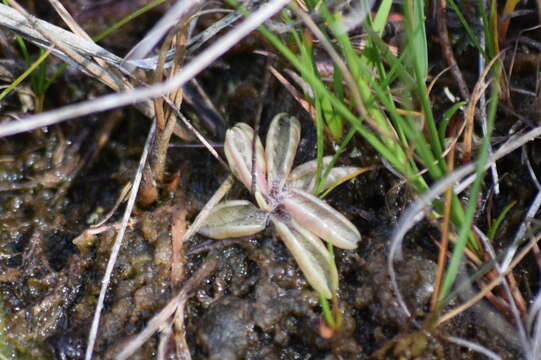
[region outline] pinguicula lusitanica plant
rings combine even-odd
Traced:
[[[310,285],[325,297],[330,298],[335,294],[338,286],[337,269],[332,255],[321,240],[322,239],[337,247],[345,249],[355,249],[361,237],[355,226],[347,219],[324,201],[313,195],[316,185],[317,161],[309,161],[293,169],[293,163],[300,138],[301,128],[298,119],[279,113],[273,120],[268,131],[265,149],[257,135],[255,139],[255,156],[253,153],[254,129],[245,123],[239,123],[227,131],[225,142],[225,153],[232,172],[252,193],[255,199],[257,206],[246,200],[225,201],[217,205],[210,214],[206,224],[198,231],[203,235],[216,239],[221,239],[252,235],[264,230],[269,222],[295,258]],[[341,179],[359,171],[357,167],[336,167],[331,170],[321,186],[322,190],[335,186]],[[323,158],[324,165],[328,165],[333,157]],[[253,156],[256,169],[252,171]]]

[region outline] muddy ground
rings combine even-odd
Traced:
[[[479,359],[483,356],[448,342],[445,337],[452,335],[483,344],[505,359],[517,359],[521,350],[511,321],[486,302],[433,330],[428,312],[436,265],[438,230],[431,222],[420,223],[408,234],[402,261],[397,263],[399,285],[414,316],[406,318],[391,289],[387,267],[388,240],[396,222],[413,197],[410,189],[381,165],[381,161],[360,137],[355,137],[340,162],[357,166],[377,165],[377,169],[344,184],[330,194],[327,201],[355,224],[364,238],[356,251],[335,250],[340,280],[339,302],[345,320],[339,332],[325,337],[317,294],[309,287],[291,255],[270,228],[257,236],[219,243],[197,235],[184,246],[186,279],[211,258],[218,260],[215,268],[191,295],[185,310],[186,338],[192,359],[389,359]],[[9,350],[19,358],[82,359],[102,278],[116,233],[114,226],[94,236],[79,236],[114,207],[121,190],[134,174],[150,122],[133,109],[125,108],[0,140],[0,284],[4,316],[3,334]],[[182,207],[189,223],[228,174],[203,148],[180,147],[175,139],[167,159],[167,182],[160,185],[160,199],[150,206],[137,205],[124,240],[107,297],[95,350],[95,359],[109,359],[159,311],[182,286],[171,284],[171,226]],[[253,125],[267,59],[252,53],[255,44],[265,46],[259,37],[250,38],[247,46],[236,49],[198,78],[224,118],[224,129],[241,120]],[[485,218],[498,214],[512,199],[517,201],[497,236],[498,247],[504,246],[512,236],[535,191],[518,152],[503,160],[500,167],[501,194],[477,216],[480,227],[486,226]],[[296,160],[300,163],[315,158],[315,130],[309,117],[273,77],[263,103],[260,133],[264,134],[272,117],[282,111],[296,116],[302,121],[303,133]],[[107,89],[69,68],[51,88],[45,106],[51,108],[106,93]],[[530,296],[537,291],[537,271],[531,258],[526,260],[516,273],[520,289]],[[8,114],[24,115],[29,100],[20,94],[4,99],[4,120]],[[503,137],[520,119],[501,108],[497,122],[496,137]],[[134,358],[149,359],[156,355],[159,337],[154,335]],[[444,108],[443,86],[452,86],[452,77],[444,77],[432,92],[435,105]],[[436,43],[432,48],[433,73],[445,66]],[[533,155],[535,171],[539,171],[539,143],[532,143],[525,149]],[[237,183],[226,198],[249,198],[247,191]],[[138,37],[126,30],[122,33],[129,41],[117,46],[118,51],[126,50]],[[96,146],[98,136],[110,130],[106,144],[99,151]],[[519,72],[513,80],[530,88],[531,81]],[[141,24],[151,24],[162,10],[149,14]],[[117,211],[106,224],[117,225],[123,212]],[[219,132],[210,140],[219,145],[223,140]],[[196,109],[186,108],[191,118],[197,119]],[[524,105],[524,114],[532,113],[531,106]],[[177,186],[167,186],[178,176]],[[45,18],[51,13],[38,9]],[[60,64],[53,60],[50,67]]]

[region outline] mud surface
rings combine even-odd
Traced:
[[[216,243],[197,235],[184,246],[184,255],[186,280],[198,269],[210,252],[218,256],[217,268],[190,297],[185,308],[186,341],[193,359],[482,359],[481,355],[447,341],[449,335],[483,344],[505,359],[518,359],[521,349],[508,317],[502,316],[488,303],[483,303],[434,330],[428,312],[436,265],[437,249],[433,242],[439,235],[433,223],[426,222],[416,226],[407,236],[402,260],[395,263],[398,284],[411,315],[407,317],[392,289],[387,266],[388,240],[400,214],[411,201],[411,190],[384,168],[380,167],[334,190],[326,200],[355,224],[364,238],[356,251],[334,250],[340,279],[339,306],[344,318],[340,331],[330,334],[322,320],[318,296],[308,285],[292,257],[270,227],[257,237]],[[0,285],[4,314],[4,336],[12,354],[22,358],[82,359],[101,284],[122,211],[117,211],[97,233],[84,232],[114,207],[122,188],[134,174],[149,122],[130,108],[4,139],[0,143]],[[182,287],[171,282],[171,228],[180,207],[185,208],[188,224],[228,174],[204,149],[172,147],[168,153],[167,176],[179,173],[179,186],[161,192],[156,204],[136,207],[124,240],[107,295],[95,349],[95,359],[111,359]],[[266,59],[249,53],[236,53],[221,60],[221,65],[202,74],[200,80],[225,118],[225,128],[241,120],[253,124]],[[500,166],[502,194],[477,217],[496,215],[512,200],[518,200],[496,239],[498,246],[505,246],[535,191],[523,167],[517,169],[520,153],[507,158]],[[261,134],[276,113],[285,111],[302,119],[303,135],[296,162],[302,162],[315,158],[315,130],[310,120],[278,82],[271,80],[268,96],[264,100]],[[360,138],[355,138],[341,161],[346,165],[366,166],[382,164],[376,155]],[[536,293],[535,272],[531,259],[518,269],[517,282],[527,293]],[[155,335],[137,353],[136,359],[155,358],[160,338]],[[110,121],[116,122],[103,149],[96,150],[97,137]],[[73,102],[83,98],[82,89],[70,93],[59,91],[59,102]],[[503,114],[496,131],[501,137],[516,120]],[[248,198],[247,192],[237,183],[227,197],[231,199]],[[93,95],[105,92],[100,86],[82,81]],[[11,99],[9,105],[13,111],[21,108],[21,99]],[[532,154],[540,154],[539,142],[526,148]],[[533,171],[540,171],[537,155]],[[450,307],[465,300],[458,296]],[[222,142],[218,131],[213,141]]]
[[[217,269],[188,302],[185,313],[187,342],[193,359],[275,359],[334,358],[362,359],[371,356],[381,359],[393,357],[430,359],[447,358],[476,359],[476,354],[443,340],[447,334],[475,339],[497,350],[505,358],[515,358],[518,344],[494,329],[494,322],[507,322],[487,305],[433,331],[423,330],[436,268],[429,237],[437,232],[428,223],[410,233],[402,262],[396,263],[400,288],[413,317],[408,318],[398,304],[390,284],[387,269],[387,241],[406,198],[407,190],[389,195],[397,180],[381,169],[341,187],[331,194],[327,201],[353,221],[364,237],[358,251],[335,251],[340,277],[340,305],[345,319],[340,331],[330,338],[324,338],[318,296],[310,288],[285,247],[269,228],[256,238],[239,240],[233,243],[216,244],[219,261]],[[62,183],[47,189],[40,185],[28,190],[1,192],[3,271],[0,279],[6,315],[5,338],[19,354],[34,358],[78,359],[83,357],[90,322],[94,311],[100,284],[116,233],[113,228],[96,235],[80,237],[98,208],[111,209],[125,176],[136,168],[129,146],[140,146],[142,139],[126,144],[120,135],[99,157],[99,169],[93,168],[73,179],[68,190],[62,191]],[[179,190],[150,208],[136,210],[124,241],[107,298],[96,346],[96,358],[109,359],[158,312],[179,288],[171,285],[171,226],[181,190],[191,220],[226,175],[202,150],[175,150],[170,155],[179,165],[188,159],[197,167],[186,170]],[[50,171],[55,145],[48,145],[52,151],[37,150],[3,165],[4,179],[30,179],[41,162],[47,163],[38,171]],[[198,235],[186,246],[199,254],[186,257],[187,278],[195,271],[207,255],[199,249],[210,244]],[[143,347],[137,358],[151,358],[156,353],[158,338],[153,336]],[[298,157],[309,159],[313,133],[307,131]],[[239,184],[227,196],[235,198],[248,196]],[[127,164],[113,166],[113,155],[128,157]],[[54,133],[40,137],[57,144]],[[362,163],[371,161],[368,156],[351,162]],[[102,174],[116,174],[116,179]],[[171,162],[171,172],[177,170]],[[32,135],[24,135],[27,142]]]

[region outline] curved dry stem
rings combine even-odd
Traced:
[[[470,299],[464,303],[458,306],[444,315],[439,318],[437,322],[437,326],[453,318],[474,305],[478,302],[487,294],[500,284],[504,276],[510,273],[513,268],[527,255],[534,245],[538,243],[541,238],[541,234],[539,234],[527,244],[513,260],[509,267],[506,270],[506,271],[500,274],[484,287],[482,288],[480,292]]]
[[[178,0],[175,5],[171,8],[145,36],[142,40],[133,47],[124,58],[124,61],[134,59],[139,59],[144,57],[152,50],[171,28],[177,25],[182,18],[188,18],[192,12],[196,12],[201,5],[202,1],[200,0],[194,0],[190,1]]]
[[[398,285],[394,268],[394,260],[401,257],[401,248],[403,239],[406,234],[413,226],[424,218],[424,213],[425,209],[430,208],[433,201],[443,194],[447,188],[456,182],[475,171],[476,163],[470,163],[454,171],[435,184],[411,206],[407,210],[401,217],[397,225],[391,238],[388,262],[388,269],[391,280],[391,284],[396,295],[398,303],[408,317],[412,315],[405,302]],[[522,135],[513,137],[499,148],[493,155],[489,157],[485,165],[485,169],[493,163],[521,146],[537,137],[541,136],[541,127],[537,127]],[[456,194],[462,191],[474,181],[475,177],[474,174],[454,189]],[[502,271],[508,270],[502,266]],[[518,244],[514,244],[513,247],[518,246]]]
[[[489,349],[477,343],[472,342],[465,339],[460,338],[452,336],[448,336],[444,338],[449,341],[458,345],[463,346],[469,349],[485,356],[490,359],[497,360],[501,360],[501,357]]]

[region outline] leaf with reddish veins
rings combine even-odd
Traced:
[[[210,238],[217,239],[222,239],[245,236],[253,235],[265,229],[267,223],[268,215],[267,211],[262,211],[250,202],[245,200],[234,200],[223,202],[214,207],[211,211],[204,226],[201,227],[198,232]]]
[[[310,285],[317,291],[327,298],[331,298],[332,294],[335,293],[338,286],[338,278],[336,266],[333,258],[326,248],[322,241],[292,219],[284,220],[277,216],[271,215],[271,220],[278,234],[296,260],[296,261]]]
[[[353,224],[341,214],[325,202],[313,195],[298,189],[288,189],[283,198],[282,203],[288,211],[291,216],[306,229],[325,240],[340,248],[347,249],[355,249],[362,236]]]
[[[304,163],[294,168],[291,172],[288,177],[288,185],[308,192],[314,192],[310,190],[310,184],[315,181],[315,177],[317,169],[317,160],[313,160]],[[332,159],[332,156],[325,156],[322,160],[322,170],[324,170],[330,163]]]
[[[232,172],[249,190],[251,190],[252,178],[252,144],[254,137],[254,130],[248,125],[244,123],[238,123],[232,128],[227,130],[225,138],[224,151]],[[255,160],[256,170],[255,172],[257,184],[257,190],[263,193],[267,194],[266,171],[266,163],[264,155],[264,150],[260,138],[256,135],[256,156]]]
[[[313,160],[302,164],[295,168],[291,173],[288,179],[288,186],[291,188],[296,188],[312,194],[315,192],[316,184],[317,160]],[[362,168],[345,166],[343,167],[334,167],[330,170],[323,183],[320,190],[322,192],[339,184],[342,179],[349,177],[361,169]],[[332,160],[332,156],[327,156],[323,158],[322,175]]]
[[[267,133],[265,148],[265,153],[267,162],[268,182],[269,190],[274,188],[277,192],[281,191],[288,175],[291,171],[296,154],[296,152],[300,138],[301,127],[299,122],[296,118],[291,117],[284,113],[280,113],[274,117]]]

